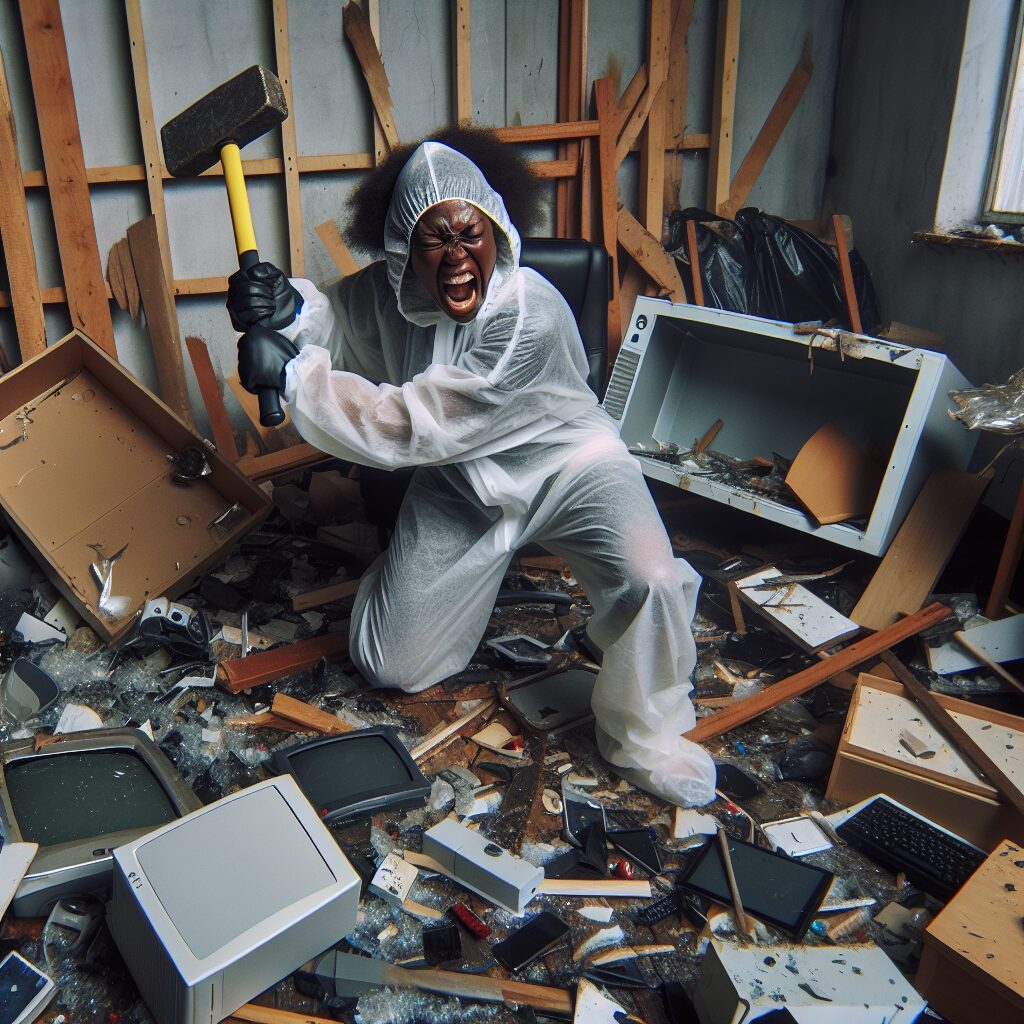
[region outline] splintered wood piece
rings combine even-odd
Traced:
[[[355,596],[360,583],[359,579],[346,581],[303,593],[295,596],[292,601],[293,611],[300,612]]]
[[[342,237],[336,222],[331,219],[316,226],[314,230],[339,271],[344,276],[351,276],[359,272],[359,266],[353,257]]]
[[[846,234],[841,214],[836,214],[831,218],[837,246],[837,254],[840,270],[844,298],[851,330],[857,334],[862,334],[863,330],[846,239]]]
[[[313,666],[321,658],[339,658],[348,652],[348,632],[338,632],[316,637],[270,651],[226,662],[218,667],[218,681],[227,692],[238,693]]]
[[[733,701],[721,711],[700,721],[684,736],[695,742],[704,742],[756,718],[775,707],[807,692],[841,672],[851,669],[880,654],[900,642],[942,621],[951,613],[945,606],[936,603],[878,632],[859,640],[830,657],[770,686],[753,696]]]
[[[2,55],[0,55],[0,165],[3,169],[0,179],[0,231],[15,321],[18,343],[22,359],[26,360],[46,350],[46,334],[41,295],[17,140],[15,122]]]
[[[717,437],[724,425],[724,421],[718,418],[699,440],[694,444],[693,453],[696,455],[703,453]]]
[[[696,222],[691,219],[686,221],[686,242],[688,259],[690,268],[692,296],[693,304],[704,306],[704,296],[699,259],[699,250],[696,233]]]
[[[859,625],[872,629],[881,629],[895,622],[899,614],[917,611],[928,597],[961,537],[992,476],[953,470],[935,470],[927,480],[850,616]]]
[[[931,691],[891,652],[882,652],[881,658],[921,709],[929,720],[990,783],[998,792],[1002,800],[1014,807],[1024,816],[1024,792],[1012,781],[992,758],[939,702]]]
[[[113,298],[121,310],[128,310],[127,294],[120,260],[117,253],[117,243],[116,241],[108,252],[106,276]]]
[[[673,302],[685,302],[687,297],[675,261],[663,248],[661,244],[621,203],[618,208],[617,225],[619,241],[625,249],[657,284],[667,291]]]
[[[117,356],[105,279],[101,266],[59,0],[20,0],[19,4],[47,182],[72,326],[80,330],[113,358]],[[11,173],[5,165],[4,175]]]
[[[537,895],[593,897],[649,898],[653,895],[649,880],[603,879],[564,879],[545,879],[537,891]]]
[[[330,736],[352,731],[354,727],[342,721],[332,714],[285,694],[279,693],[274,696],[271,707],[272,714],[294,723],[304,730],[320,732]]]
[[[185,341],[210,423],[215,445],[220,453],[233,462],[237,462],[240,456],[232,427],[223,400],[221,385],[214,370],[207,345],[203,339],[195,336],[186,336]]]
[[[288,732],[301,732],[304,728],[296,723],[268,712],[264,712],[248,716],[236,716],[225,719],[225,726],[248,729],[267,728],[272,728]]]
[[[343,10],[344,33],[353,49],[364,75],[378,123],[389,151],[399,145],[399,137],[395,123],[390,86],[380,54],[369,24],[358,4],[350,1]]]
[[[184,370],[180,336],[174,298],[169,284],[170,272],[161,252],[156,217],[151,215],[128,227],[127,237],[132,259],[137,276],[159,380],[161,398],[191,427],[193,422]]]
[[[746,631],[746,626],[739,594],[739,590],[736,581],[727,581],[727,590],[730,602],[730,606],[734,622],[736,632],[741,635],[745,635]]]
[[[112,248],[112,253],[116,253],[116,258],[119,264],[121,277],[125,288],[128,312],[133,319],[137,319],[141,306],[141,299],[139,285],[127,238],[122,238],[116,242]]]
[[[796,109],[809,83],[813,69],[813,61],[808,38],[805,44],[799,60],[779,95],[732,181],[728,199],[720,213],[731,219],[746,202],[752,189]]]
[[[419,760],[425,756],[440,743],[453,736],[466,725],[482,714],[495,708],[497,703],[494,699],[485,700],[455,721],[441,728],[436,732],[423,740],[410,751],[413,760]]]

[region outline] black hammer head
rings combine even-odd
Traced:
[[[232,141],[242,147],[279,125],[288,115],[283,88],[276,74],[259,65],[254,65],[211,91],[164,125],[161,134],[165,164],[172,176],[196,176],[219,161],[221,146]]]

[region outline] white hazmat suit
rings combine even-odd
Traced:
[[[689,628],[700,579],[686,562],[676,559],[639,467],[586,383],[587,364],[575,320],[558,291],[537,273],[519,266],[520,240],[501,199],[470,159],[438,143],[426,142],[415,151],[397,180],[385,231],[386,259],[335,285],[328,298],[307,281],[292,281],[305,300],[297,321],[283,331],[301,350],[286,368],[285,396],[293,421],[304,439],[336,457],[384,469],[417,466],[388,549],[368,570],[355,597],[350,655],[368,682],[417,692],[466,667],[483,634],[504,575],[517,548],[535,541],[567,561],[595,609],[587,631],[605,654],[592,699],[599,750],[622,776],[678,805],[702,805],[714,798],[715,766],[706,751],[681,737],[696,721],[689,695],[696,648]],[[451,198],[468,201],[492,220],[498,257],[483,301],[471,322],[459,325],[440,311],[409,265],[410,243],[416,223],[427,209]]]

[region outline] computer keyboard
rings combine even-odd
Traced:
[[[909,880],[925,892],[947,902],[985,859],[986,854],[972,845],[880,795],[869,802],[835,829],[837,834],[848,844],[895,873],[905,872]]]

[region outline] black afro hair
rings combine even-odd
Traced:
[[[513,225],[525,235],[538,220],[541,212],[542,183],[513,148],[499,139],[493,130],[460,126],[448,126],[428,135],[422,140],[396,147],[380,165],[368,173],[349,198],[350,219],[345,235],[352,247],[371,253],[382,253],[386,218],[397,177],[416,148],[425,140],[437,141],[463,154],[478,166],[491,186],[501,195]]]

